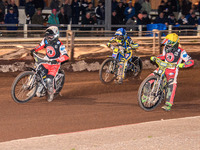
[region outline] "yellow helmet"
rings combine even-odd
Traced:
[[[170,33],[172,34],[168,34],[162,42],[161,44],[163,44],[167,46],[167,45],[171,47],[175,47],[173,46],[177,45],[177,47],[180,42],[180,40],[177,34],[175,33]]]

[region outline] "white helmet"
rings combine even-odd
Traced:
[[[57,26],[51,26],[49,27],[45,30],[45,36],[48,42],[48,43],[53,44],[55,41],[56,43],[59,37],[59,30]]]

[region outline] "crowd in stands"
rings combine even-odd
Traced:
[[[151,5],[149,0],[135,0],[134,6],[132,1],[127,2],[126,0],[122,0],[118,2],[117,0],[112,0],[112,14],[111,23],[114,25],[126,24],[129,25],[145,25],[153,23],[161,23],[167,25],[196,25],[200,24],[200,19],[197,19],[195,11],[200,11],[200,0],[198,5],[195,10],[190,0],[182,0],[182,4],[180,5],[178,0],[161,0],[160,4],[158,8],[158,16],[153,21],[150,14],[151,10]],[[96,24],[101,25],[105,24],[105,5],[103,0],[100,0],[97,7],[94,7],[94,4],[92,2],[88,2],[88,0],[72,0],[72,4],[69,0],[63,0],[62,2],[59,0],[52,0],[49,6],[52,12],[49,16],[46,23],[51,24],[88,24]],[[26,3],[25,0],[20,0],[20,6],[24,6],[25,10],[27,24],[39,24],[44,25],[45,21],[42,15],[42,11],[44,8],[45,4],[44,0],[30,0]],[[0,0],[0,24],[17,24],[18,22],[19,13],[17,5],[15,4],[15,0],[11,0],[4,2]],[[5,8],[7,8],[7,12],[5,12]],[[179,15],[181,11],[181,17]],[[89,30],[90,28],[86,28]]]

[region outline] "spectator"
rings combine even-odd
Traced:
[[[103,4],[104,3],[100,1],[98,5],[95,9],[96,16],[97,20],[97,24],[100,25],[104,25],[105,23],[105,9]]]
[[[186,16],[188,13],[189,15],[189,11],[191,10],[192,3],[188,0],[183,0],[182,3],[182,14]]]
[[[198,25],[200,25],[200,17],[198,20]]]
[[[43,25],[44,24],[44,20],[42,16],[42,9],[40,8],[38,8],[35,14],[34,14],[32,18],[32,22],[30,23],[35,24],[39,24]]]
[[[150,14],[151,10],[151,5],[149,1],[150,0],[145,0],[142,4],[142,9],[140,10],[145,11],[149,14]]]
[[[194,12],[193,12],[189,18],[188,19],[188,25],[197,25],[198,23],[197,18]]]
[[[91,13],[86,13],[86,16],[83,18],[82,23],[84,25],[93,25],[94,23],[94,21],[90,14]],[[84,30],[91,30],[91,27],[85,27]]]
[[[112,12],[115,11],[118,5],[118,2],[116,0],[112,0]]]
[[[171,14],[170,15],[168,19],[168,25],[176,25],[177,22],[174,14],[173,13]]]
[[[142,23],[144,25],[151,24],[151,20],[150,20],[146,11],[143,11],[142,14],[143,14]]]
[[[80,2],[79,4],[78,0],[73,0],[72,5],[72,24],[78,24],[79,20],[80,12]]]
[[[1,0],[0,1],[0,8],[2,12],[1,12],[4,16],[5,14],[5,6],[3,1]]]
[[[161,3],[158,8],[158,14],[160,14],[160,13],[165,11],[165,9],[166,9],[164,0],[162,0]]]
[[[7,9],[7,14],[9,11],[11,6],[13,9],[13,13],[16,14],[16,15],[18,19],[19,13],[18,8],[15,3],[15,0],[10,0],[10,4],[8,4]]]
[[[88,2],[88,7],[86,9],[86,13],[90,13],[90,16],[93,18],[95,18],[95,13],[92,2],[90,2],[89,4]]]
[[[128,6],[128,8],[127,6],[124,12],[125,17],[125,21],[127,21],[135,15],[135,9],[136,8],[132,7],[132,1],[129,1]]]
[[[162,11],[156,19],[155,19],[154,23],[159,24],[157,23],[161,23],[167,25],[167,20],[164,16],[164,13]]]
[[[50,4],[50,8],[53,10],[54,9],[56,9],[57,13],[60,9],[59,7],[60,5],[60,1],[58,0],[52,0]]]
[[[168,0],[165,6],[164,14],[165,13],[164,15],[167,19],[169,16],[169,15],[173,13],[172,8],[171,0]]]
[[[61,24],[68,24],[69,21],[68,20],[67,15],[64,14],[64,9],[62,6],[60,9],[60,13],[58,15],[60,25]]]
[[[26,3],[25,6],[25,13],[28,19],[29,16],[31,21],[32,19],[32,17],[35,13],[35,6],[33,2],[33,0],[28,0],[30,1]],[[27,22],[27,24],[28,24],[28,23]]]
[[[45,2],[43,1],[45,0],[34,0],[35,7],[36,9],[40,8],[42,11],[44,8]]]
[[[2,8],[0,8],[0,24],[4,24],[4,14],[2,10]]]
[[[56,24],[58,25],[59,24],[59,20],[56,9],[54,9],[53,8],[52,13],[49,18],[48,21],[49,24],[57,25]]]
[[[188,20],[191,15],[194,11],[193,9],[190,9],[189,14],[188,14],[184,17]]]
[[[179,11],[180,11],[180,7],[179,0],[171,0],[172,7],[172,11],[174,14],[176,19],[178,19]]]
[[[18,17],[16,13],[14,13],[14,8],[13,7],[9,7],[8,13],[6,14],[5,19],[5,24],[18,24]],[[13,27],[9,27],[11,26],[7,27],[7,30],[17,30],[17,26]]]
[[[136,30],[136,26],[135,26],[137,23],[136,17],[134,16],[130,18],[129,18],[126,23],[127,26],[131,26],[129,27],[127,27],[126,30],[129,31],[135,31]]]
[[[127,2],[125,1],[127,0],[123,0],[123,2],[122,2],[124,10],[126,10],[124,9],[128,7],[128,6]]]
[[[142,6],[142,3],[145,1],[143,0],[139,0],[139,2]]]
[[[135,6],[134,4],[135,12],[135,16],[137,16],[140,12],[140,11],[142,8],[141,3],[140,5],[139,0],[135,0]]]
[[[7,7],[8,5],[8,1],[6,0],[4,2],[4,6]]]
[[[63,3],[64,13],[66,15],[68,19],[68,23],[66,24],[69,24],[71,20],[72,16],[72,7],[69,1],[70,0],[65,0],[64,5]]]
[[[119,21],[119,24],[124,24],[124,16],[125,18],[124,14],[125,8],[123,7],[123,3],[121,2],[119,2],[117,8],[116,9],[117,17]]]
[[[26,0],[20,0],[20,4],[18,5],[22,6],[25,6],[26,2]]]
[[[178,19],[178,24],[183,25],[187,25],[188,24],[188,20],[186,19],[184,15],[183,14],[179,20]]]
[[[118,19],[116,11],[113,11],[112,14],[111,23],[112,25],[116,25],[119,24],[119,17]]]
[[[142,23],[143,16],[142,13],[139,13],[137,17],[136,16],[137,25],[142,25],[143,21]]]
[[[82,17],[83,19],[86,15],[86,10],[89,4],[87,1],[88,0],[82,0],[81,3],[81,7]]]
[[[199,14],[200,12],[200,0],[199,1],[197,7]]]

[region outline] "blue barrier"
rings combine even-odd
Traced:
[[[153,29],[162,30],[166,30],[167,28],[168,27],[164,24],[161,23],[157,24],[147,24],[147,31],[152,31]],[[150,34],[146,36],[153,36],[153,32],[150,32]],[[164,32],[163,34],[162,32],[162,36],[165,36]],[[157,35],[156,34],[156,36],[157,36]]]

